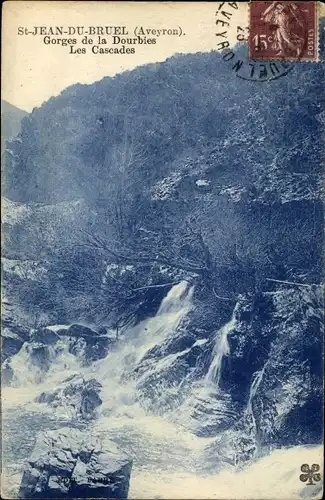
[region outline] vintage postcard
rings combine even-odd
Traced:
[[[2,456],[1,489],[4,499],[159,499],[274,500],[321,499],[323,491],[323,295],[325,87],[325,4],[311,1],[199,2],[58,1],[11,1],[4,2],[2,40],[2,108]]]

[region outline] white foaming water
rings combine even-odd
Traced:
[[[34,403],[34,397],[44,391],[50,391],[54,389],[73,372],[96,378],[102,385],[101,397],[103,401],[99,411],[99,416],[91,426],[96,432],[101,432],[110,437],[127,453],[132,457],[134,462],[133,475],[140,470],[195,470],[200,452],[206,443],[183,428],[172,423],[163,417],[149,415],[137,400],[136,381],[132,376],[128,377],[149,350],[174,334],[182,319],[186,317],[192,305],[193,288],[183,281],[172,288],[162,302],[156,316],[142,322],[135,327],[128,329],[120,340],[116,348],[109,352],[106,358],[98,361],[87,367],[82,367],[77,358],[68,352],[68,343],[53,361],[49,370],[41,383],[34,383],[34,377],[27,381],[24,387],[8,388],[8,394],[4,399],[4,410],[10,410],[10,419],[22,419],[22,412],[30,412],[47,413],[51,411],[46,405]],[[6,435],[6,448],[11,449],[10,440],[15,442],[25,436]],[[19,462],[19,454],[4,459],[10,465]],[[19,353],[14,364],[18,365],[22,360]],[[43,427],[32,430],[34,435]]]
[[[253,419],[255,422],[252,409],[252,404],[253,400],[262,381],[264,374],[266,366],[266,363],[262,369],[262,370],[258,371],[253,374],[252,381],[250,389],[249,397],[247,405],[247,410],[253,417]]]
[[[52,412],[47,406],[32,402],[36,395],[55,388],[73,372],[96,378],[103,386],[101,397],[103,401],[99,417],[84,432],[101,432],[115,441],[133,460],[129,498],[140,499],[230,498],[245,499],[299,498],[302,490],[305,498],[312,496],[314,487],[306,487],[298,480],[301,463],[320,463],[321,450],[314,448],[304,448],[276,451],[238,473],[233,467],[214,475],[200,475],[205,455],[204,448],[214,439],[194,436],[181,419],[176,423],[164,416],[154,416],[147,413],[137,400],[136,381],[128,376],[151,348],[173,335],[180,322],[185,318],[191,308],[193,289],[184,281],[171,289],[163,301],[156,316],[143,322],[127,331],[118,344],[117,348],[109,353],[107,357],[87,367],[82,367],[77,358],[68,352],[68,342],[63,343],[61,351],[54,359],[41,384],[36,384],[33,379],[27,379],[24,387],[8,388],[9,395],[3,399],[3,410],[7,412],[8,431],[4,432],[6,453],[4,458],[3,493],[5,498],[16,498],[24,460],[29,456],[37,432],[45,428],[57,428],[60,424],[39,418],[42,412]],[[215,349],[215,355],[209,371],[208,382],[219,383],[223,356],[229,353],[227,335],[235,323],[233,319],[221,330]],[[19,353],[14,364],[21,362],[24,355]],[[258,383],[252,383],[252,400],[254,391]],[[26,366],[21,368],[21,375],[26,371]],[[202,381],[204,386],[208,386],[207,381]]]
[[[229,354],[228,335],[235,325],[236,321],[234,317],[219,330],[217,335],[214,349],[212,354],[213,358],[206,377],[206,381],[209,383],[213,383],[217,386],[219,386],[221,375],[222,369],[222,365],[223,357]]]
[[[150,349],[159,344],[174,333],[182,319],[188,314],[192,303],[193,287],[189,287],[187,282],[183,281],[174,286],[163,300],[155,317],[143,321],[138,325],[128,330],[120,341],[118,349],[109,354],[106,358],[94,364],[91,369],[94,370],[94,376],[103,384],[102,395],[103,403],[101,409],[102,415],[97,424],[98,428],[103,428],[107,425],[112,426],[120,426],[123,418],[140,420],[147,417],[143,409],[136,400],[136,382],[132,377],[128,377]]]
[[[32,402],[36,395],[44,391],[49,391],[56,388],[61,382],[73,374],[81,372],[85,375],[94,376],[103,384],[103,408],[111,406],[113,397],[115,407],[133,399],[134,387],[133,383],[121,384],[122,375],[132,370],[142,358],[146,352],[172,334],[176,329],[182,318],[186,316],[191,306],[193,287],[189,287],[187,281],[182,281],[171,289],[163,300],[155,317],[143,321],[135,327],[129,329],[119,343],[118,349],[108,354],[106,358],[94,363],[89,367],[82,367],[81,360],[69,352],[69,337],[64,337],[53,347],[48,345],[50,365],[49,369],[45,374],[40,365],[31,362],[30,355],[27,350],[28,344],[24,345],[20,351],[12,359],[10,364],[14,372],[14,387],[5,387],[2,391],[2,396],[4,407],[11,407],[23,403]]]
[[[20,351],[16,355],[12,357],[10,364],[13,370],[14,374],[13,386],[2,388],[2,395],[1,397],[4,410],[13,408],[27,404],[35,406],[33,402],[36,396],[45,391],[49,391],[54,389],[62,382],[71,375],[81,371],[81,363],[79,359],[69,352],[69,338],[62,338],[56,344],[55,348],[52,346],[48,346],[50,366],[47,372],[42,371],[41,366],[31,362],[30,355],[27,350],[27,344],[24,344]],[[40,411],[48,411],[46,405],[37,405]]]
[[[322,499],[322,481],[309,486],[299,480],[301,472],[300,468],[303,463],[311,464],[315,463],[320,465],[322,471],[323,457],[323,451],[322,446],[298,446],[292,448],[276,450],[240,471],[231,468],[223,469],[217,474],[205,476],[188,473],[183,474],[178,471],[170,472],[161,471],[151,472],[142,471],[131,478],[129,498],[138,499],[164,499],[181,500],[186,499],[261,500],[298,500],[302,498],[309,499]]]

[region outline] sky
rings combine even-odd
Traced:
[[[148,63],[162,61],[176,53],[191,53],[216,49],[217,38],[216,32],[225,30],[220,22],[216,27],[216,12],[221,2],[92,2],[21,1],[9,1],[4,4],[3,12],[2,67],[2,87],[3,99],[16,106],[27,111],[39,106],[52,96],[57,96],[66,87],[76,83],[89,84],[101,79]],[[136,48],[136,54],[93,54],[89,45],[86,54],[69,54],[70,48],[59,45],[45,45],[41,35],[18,35],[18,27],[33,31],[35,26],[65,26],[90,26],[98,26],[125,25],[130,33],[128,37],[134,37],[133,31],[136,26],[143,26],[144,29],[181,28],[182,32],[181,36],[161,36],[156,38],[156,44],[147,45],[125,45]],[[246,26],[248,19],[248,3],[238,3],[238,10],[227,6],[227,10],[233,13],[227,35],[232,45],[236,42],[236,25]],[[121,45],[108,45],[108,47],[121,47]],[[77,47],[86,47],[79,43]],[[80,42],[83,37],[77,38]]]
[[[26,0],[18,1],[10,0],[4,3],[2,27],[2,98],[12,104],[26,111],[31,111],[53,96],[57,96],[67,87],[77,83],[90,84],[103,78],[149,63],[163,61],[177,53],[191,53],[216,49],[218,41],[223,40],[215,34],[227,30],[227,38],[232,46],[236,43],[237,27],[247,28],[249,16],[248,3],[244,2],[166,2],[146,2],[46,1]],[[64,26],[62,27],[91,26],[126,26],[130,37],[134,37],[134,28],[141,26],[145,29],[181,29],[181,36],[166,36],[155,37],[147,34],[147,38],[156,38],[156,44],[130,45],[125,46],[135,48],[135,54],[95,54],[91,52],[91,46],[81,44],[82,36],[77,37],[78,44],[74,47],[87,47],[87,54],[70,54],[70,47],[54,44],[44,44],[44,35],[18,35],[18,29],[22,28],[32,32],[35,26]],[[216,26],[216,19],[229,21],[230,27],[224,27],[221,21]],[[220,14],[223,10],[232,13],[230,20]],[[325,4],[318,4],[321,14],[325,16]],[[122,47],[111,43],[111,37],[106,37],[109,43],[106,47]],[[98,41],[95,35],[94,44]],[[236,9],[230,5],[235,3]]]

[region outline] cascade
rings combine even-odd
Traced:
[[[253,400],[262,381],[264,374],[266,366],[266,363],[262,369],[262,370],[255,372],[252,377],[252,381],[250,389],[249,397],[247,405],[247,412],[253,416],[252,404]]]
[[[235,327],[236,321],[233,316],[232,319],[226,324],[217,332],[215,345],[213,350],[212,357],[212,361],[209,368],[208,372],[206,376],[206,382],[211,383],[211,382],[217,386],[219,386],[221,377],[222,367],[222,363],[224,356],[229,355],[228,335],[233,329]]]

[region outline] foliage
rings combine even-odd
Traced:
[[[321,272],[322,214],[322,152],[324,78],[322,65],[299,62],[287,76],[261,84],[239,79],[222,60],[221,55],[213,52],[173,57],[162,63],[145,66],[90,85],[75,85],[65,90],[59,97],[51,99],[24,119],[20,136],[9,145],[13,154],[7,153],[7,174],[4,192],[12,199],[27,202],[54,203],[82,198],[89,211],[88,220],[80,223],[79,239],[75,238],[78,221],[73,221],[74,246],[86,252],[82,259],[65,252],[68,245],[54,251],[51,260],[54,282],[58,281],[59,269],[64,268],[63,286],[68,296],[89,297],[90,309],[100,310],[103,317],[115,309],[117,322],[121,310],[136,312],[145,292],[133,294],[132,289],[149,287],[164,285],[183,273],[188,279],[200,281],[217,300],[233,300],[239,292],[270,287],[265,278],[283,279],[296,278],[308,282],[318,281]],[[103,289],[105,265],[119,265],[118,279],[108,278]],[[168,280],[151,270],[164,265],[171,271]],[[49,240],[55,241],[59,226],[54,228]],[[122,269],[133,265],[133,273],[122,274]]]

